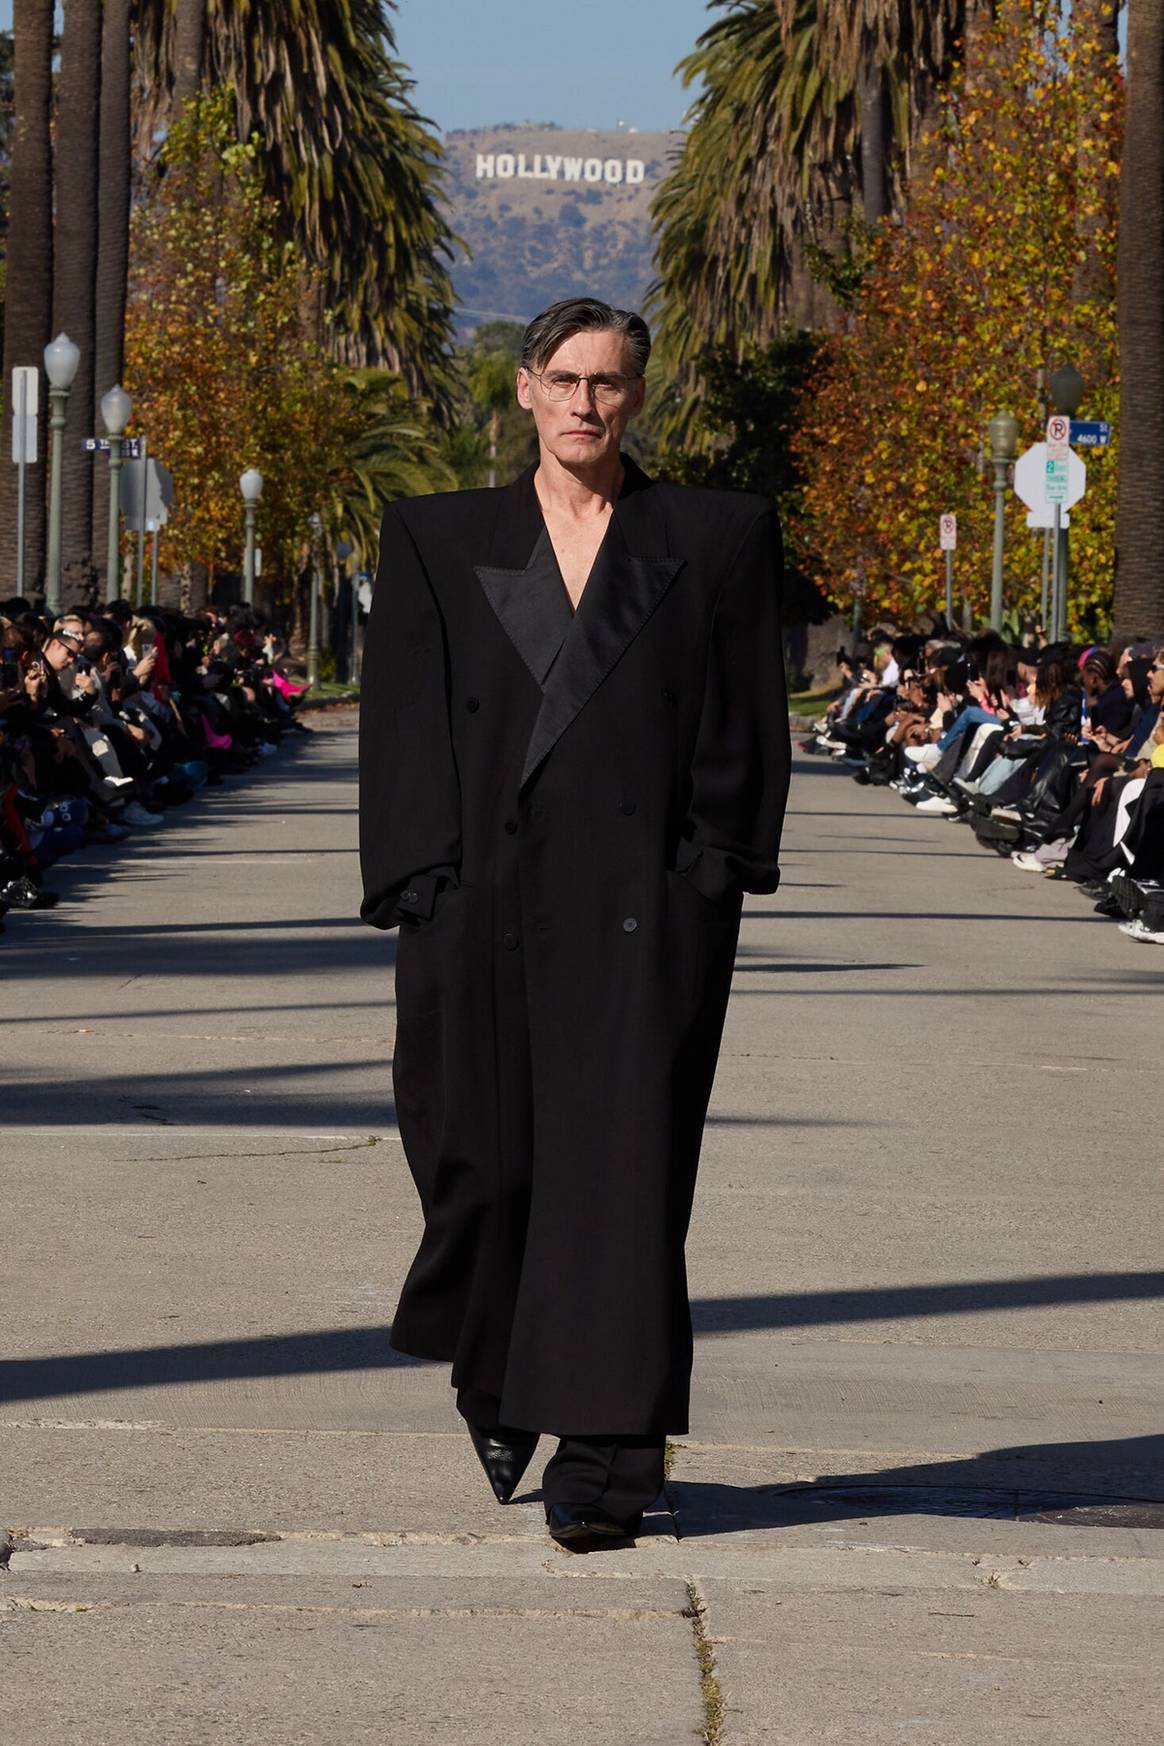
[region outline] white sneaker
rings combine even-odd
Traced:
[[[162,822],[164,814],[151,812],[137,801],[130,801],[123,810],[121,817],[124,822],[137,827],[150,827]]]
[[[1164,931],[1154,931],[1148,928],[1140,918],[1119,923],[1120,931],[1129,937],[1142,942],[1159,944],[1164,945]]]
[[[1050,869],[1043,861],[1039,860],[1036,853],[1023,851],[1013,851],[1010,858],[1015,866],[1023,870],[1042,874],[1046,874]]]
[[[915,810],[919,813],[937,816],[949,816],[957,813],[960,809],[955,802],[942,796],[933,796],[928,799],[918,802]]]
[[[906,758],[927,771],[934,769],[942,755],[935,741],[919,746],[909,746],[904,748]]]

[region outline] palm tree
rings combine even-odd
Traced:
[[[190,69],[200,61],[204,82],[226,86],[233,96],[240,141],[256,136],[267,187],[287,213],[291,233],[324,277],[324,295],[335,352],[346,362],[384,365],[401,372],[413,388],[446,399],[454,389],[448,360],[453,294],[445,262],[453,241],[441,209],[440,144],[410,102],[411,85],[397,59],[388,8],[395,0],[245,0],[133,0],[141,98],[138,137],[150,138],[186,87]]]
[[[63,455],[62,544],[64,599],[71,603],[84,598],[91,579],[93,457],[83,451],[82,440],[93,432],[94,394],[95,295],[98,243],[98,172],[102,7],[91,0],[67,0],[61,47],[56,148],[56,226],[53,331],[65,331],[80,349],[80,362],[68,404]]]
[[[1164,573],[1159,550],[1159,516],[1164,494],[1164,266],[1164,10],[1152,0],[1131,0],[1128,10],[1126,124],[1120,171],[1120,222],[1117,269],[1120,364],[1120,448],[1117,498],[1114,624],[1116,634],[1158,634],[1164,626]]]
[[[15,0],[13,11],[15,46],[14,105],[4,339],[4,432],[12,411],[12,367],[41,366],[43,349],[50,337],[53,273],[51,111],[52,101],[53,0]],[[42,462],[26,470],[25,590],[30,594],[43,575],[45,554],[44,469]],[[17,527],[17,470],[5,461],[0,468],[0,556],[5,584],[15,590]]]
[[[456,473],[441,453],[439,435],[425,406],[414,398],[399,375],[374,367],[345,371],[338,382],[346,404],[336,416],[350,418],[360,433],[347,449],[342,473],[324,483],[329,522],[337,537],[345,537],[353,544],[359,567],[368,567],[376,553],[384,504],[398,498],[458,488]]]
[[[124,335],[128,264],[131,179],[130,102],[131,44],[131,0],[104,0],[101,52],[101,74],[97,268],[95,306],[94,373],[95,400],[122,379],[124,359]],[[118,592],[119,578],[105,576],[105,531],[108,525],[109,479],[107,467],[94,471],[92,552],[100,557],[95,566],[110,596]],[[95,429],[100,429],[97,404],[91,408]]]

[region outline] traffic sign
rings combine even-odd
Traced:
[[[127,528],[133,531],[149,530],[150,524],[163,525],[168,521],[168,509],[173,500],[173,482],[171,473],[152,456],[144,463],[139,459],[132,459],[123,467],[120,488],[120,503]]]
[[[1079,420],[1071,419],[1070,424],[1070,442],[1072,446],[1085,447],[1106,447],[1110,441],[1113,427],[1110,422],[1098,420]]]
[[[1016,461],[1014,476],[1014,487],[1016,494],[1037,517],[1047,516],[1031,525],[1049,526],[1053,524],[1051,510],[1052,504],[1046,493],[1046,465],[1049,458],[1046,444],[1041,443],[1030,446]],[[1069,450],[1066,460],[1067,472],[1067,493],[1061,500],[1064,509],[1068,509],[1085,495],[1087,472],[1085,464],[1079,456]]]
[[[957,521],[955,513],[943,513],[939,520],[940,550],[945,551],[952,551],[956,549],[957,543]]]
[[[1048,419],[1046,433],[1047,459],[1054,461],[1067,459],[1070,451],[1070,419],[1063,414],[1054,414]]]
[[[121,437],[120,442],[120,453],[124,460],[141,458],[141,439],[137,437]],[[112,440],[108,438],[91,437],[83,440],[83,449],[88,452],[109,452]]]
[[[19,464],[35,464],[38,458],[38,411],[39,371],[33,366],[18,366],[13,369],[12,397],[13,413],[12,436],[12,462]]]
[[[1045,463],[1044,497],[1048,503],[1062,505],[1067,499],[1069,488],[1069,462],[1067,458],[1048,458]]]

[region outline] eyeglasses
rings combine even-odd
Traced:
[[[572,399],[582,381],[587,381],[592,398],[599,404],[615,405],[627,398],[639,377],[616,373],[599,373],[587,375],[579,373],[560,371],[541,373],[528,371],[539,382],[548,398],[555,402],[565,402]]]

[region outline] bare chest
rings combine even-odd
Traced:
[[[596,557],[609,525],[610,517],[608,513],[600,517],[580,523],[546,517],[546,526],[564,584],[572,605],[577,608],[593,568]]]

